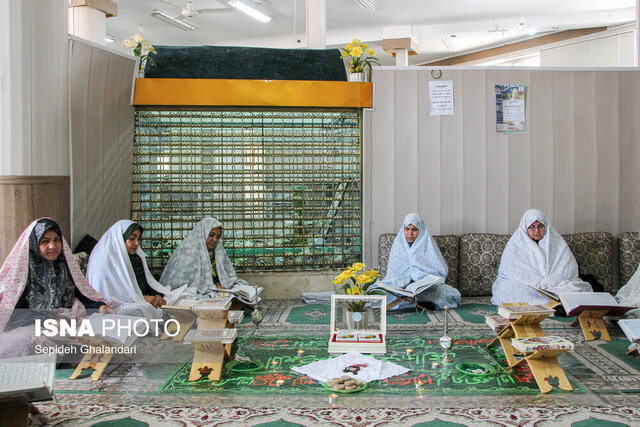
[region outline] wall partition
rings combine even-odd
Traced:
[[[636,69],[597,70],[593,69],[520,69],[443,67],[440,81],[453,81],[454,115],[432,117],[429,100],[430,69],[423,67],[396,68],[376,67],[373,72],[375,110],[365,113],[365,143],[364,174],[365,225],[372,237],[365,253],[366,261],[377,260],[377,240],[381,233],[396,232],[406,212],[421,212],[433,234],[493,233],[512,233],[525,210],[534,207],[542,209],[560,233],[607,231],[616,236],[621,232],[640,230],[640,72]],[[496,133],[495,84],[525,84],[525,101],[526,127],[523,133]]]
[[[141,109],[136,110],[132,206],[132,217],[146,229],[143,244],[150,266],[157,271],[161,270],[174,249],[202,217],[213,216],[223,224],[223,243],[237,271],[275,271],[336,269],[361,260],[362,234],[361,211],[361,113],[359,109],[180,109]]]

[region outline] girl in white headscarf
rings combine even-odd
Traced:
[[[396,237],[390,251],[387,273],[382,282],[396,288],[403,288],[410,283],[420,280],[430,274],[446,278],[448,271],[446,263],[435,241],[429,232],[423,219],[416,213],[411,213],[405,216],[402,227]],[[447,307],[456,308],[461,299],[461,293],[456,289],[443,283],[432,286],[417,296],[417,303],[431,303],[437,308]],[[409,303],[403,302],[395,307],[402,308],[411,307]],[[389,294],[387,302],[391,302],[396,298]]]
[[[210,289],[222,288],[230,288],[237,284],[248,284],[247,282],[237,277],[235,270],[222,244],[222,224],[214,218],[206,217],[201,220],[184,240],[176,247],[167,264],[160,279],[160,283],[171,288],[176,288],[186,284],[191,288],[195,288],[200,296],[205,296]]]
[[[508,242],[502,255],[498,273],[492,289],[492,303],[497,306],[504,303],[525,302],[533,305],[549,303],[549,299],[535,291],[532,287],[543,289],[554,293],[567,292],[592,291],[591,285],[579,279],[578,265],[568,246],[560,234],[552,227],[544,214],[539,209],[530,209],[523,214],[519,225]]]
[[[163,319],[163,309],[157,308],[164,304],[172,304],[177,299],[178,293],[172,294],[170,289],[166,288],[157,282],[149,270],[146,261],[146,257],[139,244],[142,233],[142,227],[130,220],[120,220],[105,232],[91,253],[87,269],[87,275],[92,286],[107,298],[116,301],[116,313],[153,319]]]

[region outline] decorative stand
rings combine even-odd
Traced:
[[[192,307],[198,318],[198,331],[210,331],[223,330],[232,327],[228,320],[229,308],[232,302],[232,297],[226,297],[222,298],[214,298],[202,301]],[[225,345],[224,350],[227,358],[231,356],[231,351],[232,341]]]
[[[98,381],[114,354],[103,352],[104,353],[87,352],[82,359],[70,377],[71,380],[75,379],[82,374],[83,370],[88,369],[94,369],[94,371],[91,375],[91,381]],[[111,347],[107,344],[102,344],[102,347]],[[92,344],[90,348],[94,348],[97,344]]]
[[[585,340],[588,341],[599,339],[606,341],[610,341],[611,340],[603,318],[609,311],[608,309],[603,309],[599,310],[595,309],[586,309],[579,314],[569,326],[576,326],[579,324],[582,330]]]
[[[165,312],[174,317],[179,325],[179,333],[173,337],[174,341],[179,342],[183,340],[185,336],[196,322],[197,316],[190,308],[179,308],[175,306],[162,306]],[[172,322],[167,332],[173,333],[178,326],[175,326]],[[159,339],[163,340],[167,339],[169,336],[166,331]]]
[[[344,353],[355,351],[362,353],[381,354],[386,354],[386,295],[331,295],[331,312],[330,335],[327,349],[329,353]],[[363,316],[363,312],[353,310],[355,304],[368,311]],[[375,315],[373,307],[380,307],[380,313]]]
[[[533,343],[538,338],[545,337],[545,335],[539,323],[550,315],[547,314],[523,314],[517,318],[509,320],[509,325],[498,333],[498,337],[491,341],[486,347],[490,347],[500,343],[504,352],[509,367],[516,367],[524,363],[528,363],[541,393],[547,393],[553,389],[552,385],[557,385],[560,389],[569,391],[573,390],[562,368],[557,360],[557,356],[568,350],[567,348],[561,349],[547,349],[549,345],[539,345],[534,348],[519,350],[512,345],[516,339],[530,339]],[[546,337],[548,339],[562,339],[558,337]],[[515,357],[518,355],[525,356],[521,358]]]
[[[448,313],[449,307],[445,305],[444,311],[445,310],[444,334],[439,340],[440,346],[443,348],[444,352],[442,360],[443,363],[446,364],[453,362],[453,358],[449,354],[448,352],[451,346],[452,340],[448,333]]]
[[[237,329],[222,329],[220,330],[193,330],[188,333],[184,341],[193,345],[195,351],[189,377],[189,381],[197,381],[206,375],[210,381],[216,381],[220,379],[225,356],[229,354],[226,348],[230,348],[237,335]]]
[[[394,296],[396,299],[388,304],[387,303],[386,310],[388,311],[392,308],[401,303],[406,302],[414,306],[419,309],[428,313],[432,313],[432,311],[422,306],[415,301],[411,298],[404,295],[399,294],[389,290],[390,289],[385,289],[385,293],[386,292]]]

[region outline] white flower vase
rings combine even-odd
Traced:
[[[348,74],[348,81],[353,82],[366,82],[366,76],[364,72],[355,73],[351,72],[349,73]]]

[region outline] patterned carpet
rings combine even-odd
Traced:
[[[71,370],[58,370],[54,384],[55,400],[34,404],[41,413],[31,416],[30,425],[162,426],[166,425],[195,426],[209,425],[278,426],[311,425],[355,426],[377,426],[390,425],[425,426],[481,425],[522,426],[568,425],[583,427],[640,425],[640,357],[625,355],[626,341],[613,322],[608,327],[614,341],[585,342],[579,329],[569,327],[569,318],[546,319],[541,325],[547,333],[564,336],[575,343],[576,351],[562,355],[559,360],[568,376],[582,388],[580,392],[555,391],[546,395],[535,393],[496,394],[443,392],[431,393],[416,390],[394,393],[391,389],[376,393],[373,383],[365,392],[340,396],[335,404],[329,404],[326,394],[302,388],[293,394],[274,387],[260,393],[246,393],[232,389],[205,393],[161,392],[162,387],[180,367],[190,351],[189,346],[168,342],[148,342],[158,354],[175,356],[171,363],[112,363],[99,382],[93,384],[87,376],[77,380],[68,380]],[[240,340],[297,337],[296,342],[328,339],[329,311],[325,305],[304,305],[301,301],[280,300],[263,303],[264,319],[256,335],[252,324],[246,322],[238,327]],[[421,314],[409,311],[388,315],[388,336],[392,342],[397,339],[402,350],[411,341],[416,355],[435,350],[422,347],[419,343],[442,334],[444,320],[443,311]],[[486,300],[468,298],[463,306],[450,312],[450,335],[457,338],[472,336],[490,338],[495,335],[484,323],[484,314],[494,314],[495,310]]]

